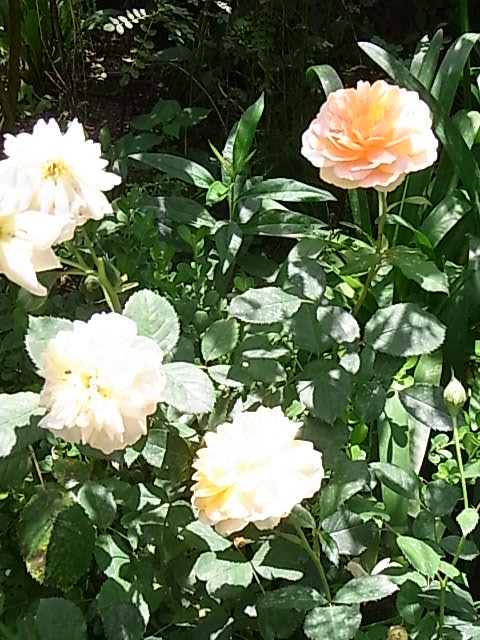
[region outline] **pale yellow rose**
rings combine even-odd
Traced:
[[[315,167],[319,167],[321,179],[342,188],[372,187],[380,191],[391,191],[401,183],[406,174],[426,168],[436,160],[438,143],[432,131],[432,122],[428,106],[421,100],[416,92],[390,85],[382,80],[371,83],[359,80],[356,88],[342,89],[331,93],[317,115],[303,135],[301,152]]]
[[[132,320],[115,313],[96,314],[87,322],[75,321],[71,330],[62,330],[46,344],[39,373],[46,381],[40,396],[40,404],[48,411],[38,425],[67,441],[89,445],[107,454],[135,443],[147,432],[146,416],[155,412],[157,403],[161,400],[166,381],[162,366],[163,353],[154,340],[137,335],[137,327]]]
[[[195,470],[192,503],[199,513],[200,521],[213,526],[223,536],[243,529],[249,522],[255,524],[258,529],[267,529],[275,527],[283,517],[288,516],[294,506],[306,498],[313,496],[320,487],[323,476],[322,455],[314,449],[311,442],[294,439],[300,425],[288,419],[278,407],[274,409],[262,407],[255,411],[236,414],[232,422],[220,425],[215,432],[208,432],[205,437],[205,447],[199,450],[193,466]]]

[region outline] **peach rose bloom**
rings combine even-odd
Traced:
[[[436,160],[438,143],[432,132],[432,122],[429,109],[416,92],[390,85],[381,79],[371,84],[367,81],[359,81],[356,88],[338,90],[329,94],[316,117],[302,136],[302,153],[315,167],[319,167],[321,179],[342,188],[373,187],[380,191],[392,191],[402,182],[406,174],[426,168]]]

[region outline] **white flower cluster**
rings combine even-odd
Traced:
[[[46,296],[46,289],[37,279],[36,273],[61,267],[51,247],[56,244],[72,238],[76,227],[85,223],[89,218],[100,219],[113,210],[104,193],[120,183],[120,177],[105,171],[107,161],[101,158],[100,144],[86,139],[82,125],[76,120],[70,123],[64,135],[54,119],[47,121],[39,120],[33,128],[33,133],[21,133],[16,136],[5,135],[4,153],[8,157],[0,162],[0,271],[9,279],[35,295]]]

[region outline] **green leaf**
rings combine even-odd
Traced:
[[[325,334],[317,320],[315,307],[310,304],[301,304],[300,308],[293,316],[290,321],[290,329],[293,340],[296,347],[319,355],[332,346],[332,340]]]
[[[214,179],[210,172],[202,166],[186,158],[169,154],[147,153],[131,154],[129,158],[137,161],[159,170],[165,173],[171,177],[196,186],[200,188],[207,189],[214,183]]]
[[[304,611],[308,611],[320,605],[325,604],[325,599],[319,592],[312,588],[302,585],[290,585],[282,588],[267,592],[258,599],[257,606],[277,610],[282,610],[299,609]]]
[[[448,284],[448,279],[445,273],[441,272],[433,261],[428,260],[423,252],[419,249],[399,245],[390,249],[387,254],[387,258],[390,263],[400,269],[406,278],[413,280],[419,284],[425,290],[431,292],[439,292],[448,293],[449,289]]]
[[[273,580],[277,579],[293,581],[300,580],[303,576],[303,572],[302,568],[305,561],[305,556],[299,555],[297,545],[285,540],[274,540],[263,542],[251,560],[251,564],[253,568],[259,575],[267,580]]]
[[[334,605],[327,605],[329,606],[318,607],[309,612],[305,618],[304,627],[305,635],[311,640],[352,640],[355,636],[358,629],[359,629],[362,617],[361,614],[356,606]]]
[[[238,342],[239,336],[239,329],[237,321],[233,318],[222,319],[215,322],[209,326],[203,335],[201,345],[202,356],[205,362],[215,360],[233,351]]]
[[[235,297],[231,302],[229,308],[229,314],[245,322],[256,324],[269,324],[277,322],[281,322],[292,316],[299,308],[301,301],[298,297],[285,293],[282,289],[275,287],[263,287],[265,288],[251,289],[240,295]]]
[[[120,542],[126,544],[122,541],[118,541],[115,533],[115,537],[111,535],[103,534],[96,539],[94,552],[96,562],[100,570],[108,577],[116,580],[121,583],[127,582],[121,578],[122,568],[126,565],[130,564],[131,560],[130,555],[120,546]]]
[[[125,306],[123,314],[132,320],[136,323],[139,335],[153,339],[158,345],[165,355],[171,352],[174,348],[178,341],[180,333],[178,318],[174,308],[167,300],[155,292],[147,290],[143,290],[135,293],[129,298]]]
[[[286,373],[284,368],[277,360],[270,358],[250,358],[242,362],[240,366],[232,367],[230,374],[234,377],[243,380],[247,383],[263,382],[267,384],[284,381],[286,380]]]
[[[351,343],[360,338],[360,328],[357,321],[352,314],[338,306],[321,306],[317,308],[316,316],[321,328],[327,335],[338,343]]]
[[[214,217],[210,214],[206,208],[191,199],[179,197],[156,197],[149,200],[151,208],[155,209],[161,222],[166,219],[177,223],[192,226],[196,228],[202,227],[206,227],[210,228],[215,226],[217,222]]]
[[[192,414],[201,413],[206,413],[212,410],[215,399],[215,394],[213,386],[208,375],[194,365],[186,362],[175,362],[164,365],[163,369],[167,379],[167,383],[163,395],[163,401],[181,411],[189,410],[187,411]]]
[[[446,552],[455,557],[458,549],[461,549],[459,556],[460,559],[468,561],[472,561],[480,555],[477,545],[470,539],[465,540],[460,537],[461,536],[452,535],[441,538],[440,545]]]
[[[36,581],[63,589],[67,589],[74,585],[89,568],[95,536],[93,527],[83,509],[77,504],[73,504],[70,496],[53,489],[36,494],[24,507],[19,527],[19,535],[21,550],[28,572]]]
[[[341,414],[347,403],[351,389],[351,376],[340,366],[329,360],[317,360],[307,364],[299,377],[297,384],[297,389],[301,402],[315,415],[325,421],[331,423]]]
[[[460,193],[453,193],[446,196],[429,214],[424,221],[421,227],[421,231],[429,238],[433,246],[437,246],[438,244],[446,235],[463,217],[467,213],[471,210],[471,203]]]
[[[165,428],[151,428],[148,432],[146,441],[141,453],[142,456],[145,461],[152,466],[158,468],[162,467],[167,448],[168,432]]]
[[[325,64],[323,65],[316,65],[309,67],[306,71],[306,78],[311,81],[317,77],[320,81],[324,92],[326,96],[335,91],[344,88],[341,80],[334,68],[329,65]]]
[[[341,275],[359,276],[367,273],[373,266],[379,262],[379,258],[372,247],[361,247],[357,250],[348,249],[344,252],[343,257],[345,261],[345,264],[340,271]]]
[[[384,409],[386,398],[386,392],[382,386],[374,382],[360,383],[356,389],[353,399],[353,406],[356,414],[361,421],[365,423],[371,422],[377,419]]]
[[[198,579],[206,582],[206,589],[210,596],[214,594],[226,585],[235,586],[248,587],[253,578],[253,572],[251,564],[244,560],[239,559],[234,561],[221,559],[217,558],[215,553],[211,552],[205,552],[199,556],[194,566],[193,571]]]
[[[327,517],[334,513],[350,498],[364,489],[369,482],[370,476],[366,463],[362,461],[347,461],[335,469],[332,479],[328,483],[321,491],[321,500],[319,501],[320,511],[320,520],[322,521]]]
[[[367,323],[364,337],[366,343],[376,350],[395,356],[402,356],[419,355],[432,352],[441,346],[444,340],[446,331],[445,326],[432,315],[413,303],[400,303],[378,310]]]
[[[248,224],[244,226],[244,233],[250,235],[262,235],[278,237],[304,238],[310,238],[315,236],[320,229],[325,229],[326,225],[321,221],[307,215],[282,209],[276,210],[269,210],[255,216]]]
[[[440,479],[431,482],[425,487],[424,496],[425,503],[428,509],[434,516],[440,517],[452,514],[456,504],[461,497],[461,492],[460,488],[445,481]]]
[[[437,99],[447,114],[451,109],[460,80],[461,82],[463,69],[467,61],[473,46],[478,42],[480,35],[472,33],[464,33],[453,42],[442,61],[431,89],[432,96]]]
[[[235,258],[242,245],[243,237],[243,232],[237,223],[230,221],[221,224],[215,234],[215,243],[219,256],[221,267],[221,273],[225,274],[235,261]]]
[[[42,355],[50,339],[54,338],[59,331],[64,330],[72,330],[73,324],[70,320],[52,317],[42,317],[30,316],[29,321],[28,330],[25,341],[27,352],[34,363],[40,368],[42,365]]]
[[[369,575],[355,578],[344,585],[340,589],[335,595],[334,602],[345,604],[361,604],[365,602],[376,601],[389,596],[399,589],[398,585],[392,582],[387,576],[381,575]]]
[[[263,113],[264,107],[264,94],[262,93],[258,100],[247,109],[241,117],[236,128],[233,142],[232,161],[233,167],[236,173],[241,171],[248,158],[258,124]]]
[[[112,491],[108,489],[103,485],[94,481],[88,481],[83,485],[78,493],[77,499],[93,523],[101,529],[105,529],[111,525],[115,518],[117,509],[115,500]]]
[[[399,391],[399,399],[406,411],[419,422],[431,429],[439,431],[452,431],[452,421],[443,399],[442,391],[439,387],[428,384],[423,384],[419,383]]]
[[[87,626],[82,612],[77,605],[70,601],[63,598],[51,597],[53,598],[42,598],[39,602],[33,617],[34,627],[38,640],[65,640],[66,637],[70,640],[87,640]]]
[[[430,89],[437,66],[440,53],[443,43],[443,33],[442,29],[438,29],[435,33],[427,48],[425,45],[425,39],[428,43],[428,36],[426,36],[419,42],[418,48],[412,60],[410,70],[412,74],[421,82],[426,89]]]
[[[326,191],[310,185],[292,179],[282,178],[272,178],[257,183],[250,189],[242,194],[242,199],[250,197],[261,199],[269,199],[284,202],[307,202],[330,201],[337,201],[333,195]]]
[[[456,520],[459,525],[462,532],[462,535],[466,537],[475,530],[478,524],[479,520],[479,514],[475,508],[469,507],[470,508],[465,508],[457,515]]]
[[[384,462],[375,462],[370,464],[370,468],[374,470],[376,476],[380,482],[394,492],[408,499],[418,499],[419,491],[419,482],[416,474],[409,470],[404,469],[395,464]]]
[[[465,478],[476,478],[480,477],[480,459],[466,463],[464,467],[464,472]]]
[[[440,566],[441,558],[428,544],[418,539],[406,536],[398,536],[396,540],[398,546],[406,558],[415,569],[420,573],[430,578],[434,577]]]
[[[332,539],[337,545],[339,554],[344,555],[359,555],[373,544],[377,539],[377,526],[371,522],[364,522],[361,517],[342,506],[335,513],[323,520],[322,525],[322,529],[329,534]]]
[[[228,195],[229,191],[229,187],[220,181],[214,181],[210,186],[207,193],[206,198],[206,204],[209,205],[216,204],[224,200]]]
[[[100,612],[107,640],[143,640],[145,629],[144,621],[138,609],[131,602],[118,602],[107,607],[101,609]]]
[[[288,262],[288,278],[302,296],[314,301],[319,301],[323,296],[325,290],[326,278],[324,271],[317,261],[308,257],[302,257]]]
[[[0,458],[4,457],[9,455],[17,442],[17,436],[16,429],[28,425],[32,416],[38,411],[39,405],[39,394],[28,392],[20,392],[12,395],[6,394],[0,394]]]

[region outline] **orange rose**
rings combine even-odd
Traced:
[[[401,183],[406,174],[426,168],[436,160],[438,143],[432,132],[432,122],[428,106],[421,100],[416,92],[388,84],[382,79],[371,84],[367,81],[359,81],[356,88],[331,92],[317,115],[303,135],[301,153],[315,166],[320,168],[320,177],[326,182],[343,188],[372,187],[380,191],[391,191]]]

